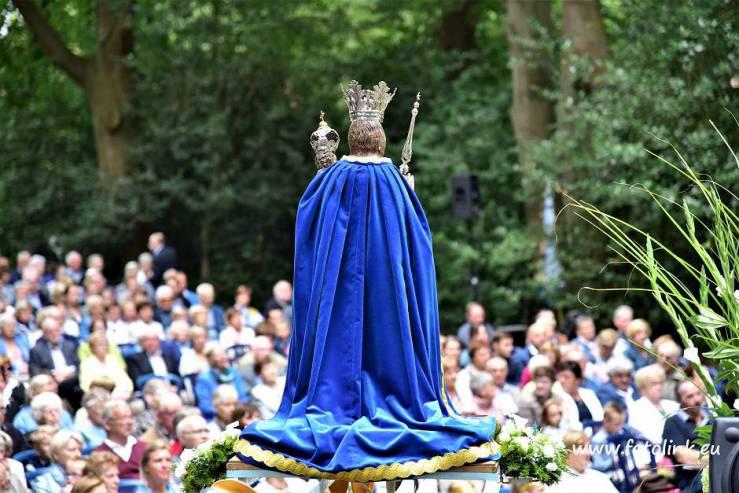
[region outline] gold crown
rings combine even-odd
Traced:
[[[371,89],[364,90],[358,82],[354,80],[350,82],[348,89],[341,88],[349,111],[351,122],[358,120],[375,121],[382,122],[385,110],[388,104],[394,96],[397,88],[391,93],[387,84],[383,81],[380,82]]]

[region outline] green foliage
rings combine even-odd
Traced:
[[[615,254],[649,282],[647,290],[673,323],[686,350],[685,355],[705,384],[709,404],[718,415],[729,416],[735,414],[726,403],[722,404],[716,387],[698,359],[696,347],[704,349],[703,356],[718,363],[719,371],[717,377],[730,391],[739,392],[739,367],[736,360],[739,355],[739,290],[735,278],[739,268],[739,217],[735,212],[738,200],[733,187],[725,186],[706,174],[697,174],[676,149],[677,164],[655,155],[684,187],[685,198],[666,197],[645,186],[638,187],[671,226],[679,241],[666,242],[658,232],[649,232],[583,201],[573,201],[574,212],[609,238]],[[739,159],[729,146],[735,168],[739,170]],[[688,250],[692,254],[689,258],[676,252]],[[726,144],[726,139],[719,134],[717,140]]]
[[[630,270],[622,266],[599,272],[612,259],[603,242],[585,234],[584,224],[558,229],[565,278],[560,290],[549,291],[538,276],[537,251],[525,225],[520,169],[508,113],[512,101],[503,0],[478,0],[470,15],[477,45],[462,53],[441,47],[440,34],[445,16],[466,3],[427,0],[384,2],[373,0],[291,2],[267,0],[208,1],[142,0],[135,2],[134,98],[131,110],[135,117],[134,170],[106,194],[99,191],[93,134],[85,95],[44,57],[10,3],[1,8],[7,32],[0,35],[0,208],[0,253],[13,254],[23,247],[53,255],[49,238],[56,237],[61,247],[105,253],[114,280],[125,262],[143,250],[147,233],[162,229],[176,248],[192,283],[209,280],[217,285],[221,302],[228,303],[236,284],[253,284],[257,306],[266,300],[275,279],[292,277],[293,232],[297,201],[314,173],[308,137],[316,127],[320,109],[343,137],[349,122],[337,85],[353,78],[367,83],[383,79],[400,88],[385,117],[389,156],[398,161],[416,91],[423,91],[412,165],[418,192],[432,226],[443,331],[452,332],[463,319],[471,266],[480,278],[479,295],[495,324],[526,323],[541,303],[572,308],[582,285],[622,286],[629,282]],[[648,164],[642,149],[647,143],[660,156],[667,148],[649,137],[653,134],[683,142],[717,180],[727,184],[736,179],[724,153],[705,126],[710,117],[725,129],[733,97],[728,86],[739,50],[736,8],[722,0],[678,3],[630,0],[603,3],[612,56],[599,90],[590,92],[588,63],[579,64],[581,88],[565,132],[557,131],[539,150],[542,178],[564,183],[569,193],[598,204],[647,229],[675,238],[671,227],[645,201],[614,182],[641,183],[666,196],[677,197],[682,191],[669,172]],[[65,2],[42,2],[44,11],[75,53],[89,53],[95,48],[94,3],[72,0]],[[466,224],[451,217],[449,181],[452,175],[471,172],[479,176],[483,211],[470,236]],[[641,311],[651,308],[646,296],[629,300]],[[601,295],[585,298],[591,305],[613,300]],[[564,176],[572,171],[578,180],[565,183]],[[552,55],[562,48],[554,39]],[[558,98],[556,86],[547,91]]]
[[[215,482],[226,478],[227,466],[228,462],[234,454],[233,448],[238,438],[237,436],[231,436],[222,440],[213,442],[209,447],[204,448],[195,455],[185,466],[185,474],[182,480],[183,491],[186,493],[199,493],[210,488]]]
[[[717,181],[730,187],[737,183],[737,173],[724,144],[716,138],[709,124],[711,118],[720,129],[734,126],[733,117],[724,109],[736,107],[736,91],[731,89],[729,82],[735,71],[739,54],[739,11],[725,0],[674,3],[628,0],[623,2],[607,2],[604,11],[612,55],[602,79],[592,80],[591,67],[586,61],[577,65],[578,93],[571,107],[571,116],[539,150],[542,165],[569,195],[591,203],[660,237],[680,254],[692,258],[680,241],[680,234],[644,194],[634,193],[633,185],[643,186],[669,199],[686,199],[699,215],[709,212],[697,189],[687,189],[668,167],[656,165],[643,148],[663,157],[672,151],[664,140],[680,142],[697,172],[710,172]],[[557,301],[564,306],[573,306],[578,295],[589,305],[630,302],[651,321],[669,326],[670,322],[649,297],[639,295],[637,289],[646,287],[645,282],[607,248],[610,243],[591,234],[585,222],[564,222],[557,227],[565,283]],[[579,292],[582,286],[635,287],[634,295],[619,294],[619,299],[602,292]],[[739,142],[739,134],[732,132],[728,135],[735,147]],[[566,180],[572,174],[577,180]]]

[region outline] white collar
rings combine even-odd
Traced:
[[[137,441],[133,436],[129,436],[125,445],[121,445],[118,443],[106,438],[104,442],[114,453],[119,456],[125,461],[129,461],[134,446],[136,445]]]
[[[364,156],[344,155],[341,159],[342,161],[346,161],[364,163],[392,163],[391,159],[387,157],[377,156]]]

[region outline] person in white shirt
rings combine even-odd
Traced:
[[[200,326],[195,325],[190,328],[189,332],[190,348],[183,349],[179,365],[179,375],[185,376],[202,373],[210,369],[206,353],[208,338],[207,330]]]
[[[508,371],[508,362],[502,357],[498,356],[494,356],[486,363],[486,370],[492,375],[493,381],[497,388],[495,395],[495,399],[494,406],[500,411],[503,416],[514,414],[518,412],[517,402],[520,394],[519,389],[515,386],[506,382]]]
[[[154,320],[154,311],[152,306],[149,302],[139,303],[137,307],[138,321],[132,324],[130,328],[133,339],[138,340],[142,333],[147,332],[155,332],[161,341],[165,339],[165,333],[162,324]]]
[[[279,407],[284,389],[285,381],[285,377],[279,377],[277,368],[275,364],[269,360],[261,364],[258,364],[259,368],[256,368],[261,382],[252,389],[251,393],[256,402],[259,406],[264,418],[269,419],[273,416]]]
[[[226,349],[236,346],[247,346],[251,344],[256,334],[253,328],[243,326],[241,312],[235,308],[229,308],[226,312],[226,327],[219,333],[219,341],[222,347]]]
[[[665,420],[679,409],[679,404],[675,401],[662,398],[665,379],[665,371],[659,366],[655,364],[640,368],[635,375],[635,382],[641,398],[628,404],[628,424],[640,432],[653,443],[658,444],[662,442]]]
[[[579,421],[585,425],[592,425],[593,422],[599,422],[603,420],[603,408],[595,392],[582,386],[583,382],[582,369],[578,363],[573,361],[564,361],[558,366],[556,376],[559,383],[563,391],[571,397],[577,407],[578,417]]]
[[[474,397],[471,388],[471,381],[478,375],[486,373],[486,366],[487,362],[491,357],[491,349],[486,345],[477,344],[470,347],[469,352],[471,362],[469,365],[458,372],[456,384],[456,392],[464,406],[474,406]]]
[[[563,441],[568,451],[567,463],[568,467],[557,484],[546,489],[547,493],[617,493],[618,491],[604,474],[591,468],[591,456],[588,439],[584,433],[576,431],[566,432]]]
[[[141,460],[147,445],[133,437],[134,421],[130,406],[126,401],[115,399],[107,402],[104,407],[102,415],[103,425],[106,431],[106,440],[94,450],[113,452],[119,459],[118,465],[119,477],[123,479],[138,479],[140,475]]]
[[[87,392],[92,381],[101,377],[109,377],[116,385],[114,392],[116,396],[123,398],[128,398],[133,391],[133,383],[126,372],[125,368],[121,364],[120,359],[108,353],[108,348],[109,344],[106,335],[100,332],[96,332],[90,336],[89,343],[92,354],[83,360],[80,364],[79,383],[82,390]]]

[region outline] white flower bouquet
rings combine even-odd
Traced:
[[[524,478],[534,480],[549,485],[557,483],[566,469],[567,451],[562,443],[534,428],[526,426],[526,420],[516,415],[510,417],[502,427],[495,439],[500,446],[500,464],[503,474],[510,478]]]
[[[240,435],[239,423],[235,422],[228,425],[224,431],[215,439],[210,440],[202,444],[195,449],[187,449],[181,454],[179,463],[176,464],[174,474],[182,482],[184,493],[197,493],[212,486],[215,482],[225,478],[226,474],[226,467],[228,462],[234,454],[234,446]]]

